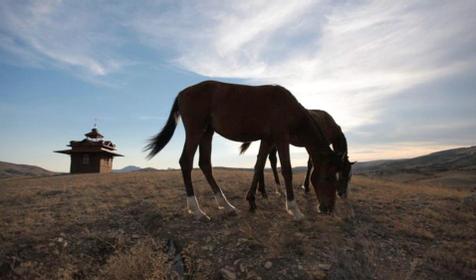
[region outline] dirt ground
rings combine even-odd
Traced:
[[[296,186],[297,201],[306,217],[303,221],[295,222],[284,211],[284,198],[272,193],[267,200],[257,196],[258,211],[250,214],[244,197],[252,178],[251,171],[227,170],[215,170],[215,177],[229,199],[241,212],[236,216],[226,215],[216,208],[211,191],[201,173],[194,170],[193,178],[198,199],[202,207],[212,218],[210,222],[196,221],[186,213],[184,190],[179,171],[136,172],[120,174],[65,175],[36,178],[0,179],[0,279],[295,279],[476,279],[476,187],[454,188],[447,185],[411,184],[354,176],[348,201],[338,200],[336,215],[330,216],[317,214],[314,193],[307,196]],[[301,172],[293,177],[296,185],[304,179]],[[275,189],[269,172],[267,178],[269,190]]]

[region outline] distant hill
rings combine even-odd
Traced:
[[[354,173],[395,173],[403,171],[407,171],[434,172],[462,170],[476,170],[476,146],[453,149],[436,152],[423,156],[408,159],[392,160],[381,160],[358,163],[353,168]]]
[[[130,165],[123,168],[114,170],[112,171],[115,173],[125,173],[129,172],[146,171],[156,171],[157,169],[149,167],[146,168],[142,168],[138,166]]]
[[[137,166],[131,165],[124,167],[120,169],[116,169],[112,171],[114,172],[117,173],[123,173],[137,171],[142,169],[142,168]]]
[[[449,180],[452,186],[457,179],[459,185],[472,186],[476,186],[476,146],[461,148],[440,151],[423,156],[408,159],[392,160],[381,160],[358,163],[353,167],[353,173],[371,176],[385,177],[399,181],[418,181],[430,183],[447,184]]]
[[[17,164],[5,162],[0,162],[0,179],[15,177],[46,176],[53,175],[57,173],[35,166],[31,165]]]

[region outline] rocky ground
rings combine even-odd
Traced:
[[[252,176],[251,171],[215,170],[215,176],[230,200],[241,212],[236,216],[230,216],[216,208],[210,189],[200,171],[194,171],[193,177],[201,207],[213,218],[209,222],[195,221],[186,212],[183,186],[179,171],[162,171],[99,175],[66,175],[38,178],[0,179],[0,279],[273,279],[476,279],[476,186],[465,188],[411,184],[354,176],[348,202],[339,200],[336,214],[331,216],[317,214],[315,195],[306,196],[296,187],[297,199],[306,218],[300,222],[293,221],[284,211],[284,198],[271,193],[267,200],[257,197],[258,209],[254,214],[248,212],[244,197]],[[294,182],[301,182],[304,174],[296,174]],[[266,174],[268,183],[272,182],[270,174]]]

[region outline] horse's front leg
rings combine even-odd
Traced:
[[[282,174],[284,178],[286,189],[286,208],[288,213],[293,216],[295,220],[300,220],[305,217],[300,210],[298,206],[294,197],[292,181],[292,172],[290,160],[289,147],[289,142],[280,142],[277,146],[279,157],[281,162],[281,166]]]
[[[223,209],[229,213],[237,213],[237,209],[230,203],[221,189],[218,185],[213,175],[211,160],[212,142],[212,138],[214,133],[212,129],[208,129],[203,136],[199,146],[200,157],[199,160],[199,166],[202,171],[214,194],[217,205],[219,209]]]
[[[260,192],[263,198],[267,199],[268,197],[266,191],[265,183],[264,178],[264,167],[263,170],[262,170],[258,185],[258,189]]]

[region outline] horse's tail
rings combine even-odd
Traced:
[[[244,153],[249,147],[251,144],[251,142],[244,142],[240,147],[240,155]]]
[[[153,137],[149,140],[149,144],[144,148],[144,151],[150,151],[146,158],[150,159],[153,157],[163,149],[167,144],[170,140],[174,133],[177,123],[178,119],[180,115],[178,104],[178,98],[176,98],[174,102],[167,121],[165,125],[162,129],[160,133]]]

